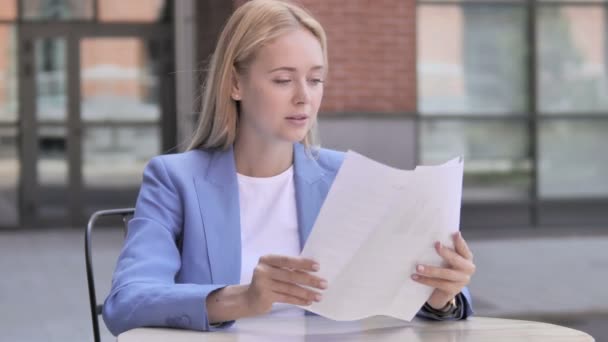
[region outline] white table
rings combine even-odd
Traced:
[[[444,341],[454,342],[461,341],[473,342],[518,341],[537,342],[566,341],[595,341],[591,336],[583,332],[560,326],[545,323],[526,321],[479,317],[473,317],[465,321],[447,322],[432,322],[416,319],[409,323],[386,317],[375,317],[355,322],[341,322],[333,321],[317,316],[306,316],[299,318],[261,317],[238,320],[230,329],[219,332],[203,332],[158,328],[139,328],[121,334],[118,338],[118,342],[154,342],[158,341],[185,342],[238,342],[268,342],[299,341],[305,342],[328,341],[372,341],[376,342],[389,341],[425,342]]]

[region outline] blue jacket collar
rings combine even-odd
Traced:
[[[213,152],[205,175],[207,180],[217,185],[228,185],[237,182],[235,159],[233,146],[228,149],[223,151],[219,150]],[[324,176],[323,170],[314,159],[309,154],[306,150],[305,146],[300,143],[295,143],[293,151],[294,155],[294,176],[302,179],[310,184],[320,179]]]

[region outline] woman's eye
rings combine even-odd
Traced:
[[[278,79],[273,81],[276,83],[279,84],[286,84],[290,82],[292,80],[284,79]]]
[[[313,83],[318,84],[323,83],[323,80],[321,79],[311,79],[310,81]]]

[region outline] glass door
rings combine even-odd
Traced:
[[[0,23],[0,229],[18,227],[20,223],[18,212],[18,190],[20,167],[19,152],[19,124],[17,90],[18,62],[15,24],[9,23]],[[10,6],[0,8],[0,19],[14,19],[15,10],[10,11]]]
[[[69,160],[70,148],[74,146],[69,135],[68,84],[68,45],[66,36],[41,36],[22,39],[20,59],[21,58],[23,75],[20,83],[22,147],[22,201],[23,225],[35,225],[39,220],[49,224],[65,221],[70,208],[68,200],[69,184]]]
[[[104,208],[134,206],[144,167],[150,158],[161,153],[162,149],[161,123],[163,108],[162,88],[167,85],[162,76],[170,74],[162,71],[168,58],[161,48],[161,40],[136,37],[82,37],[79,41],[80,65],[80,118],[83,134],[79,137],[82,150],[82,165],[83,197],[87,213]]]
[[[144,30],[137,27],[118,30],[89,24],[78,31],[69,26],[46,30],[35,28],[24,29],[20,34],[23,74],[20,84],[20,112],[22,120],[21,161],[21,210],[22,226],[82,225],[93,211],[110,208],[134,206],[144,167],[150,158],[165,151],[174,144],[175,129],[174,116],[167,118],[168,108],[173,108],[172,55],[168,32],[161,29]]]

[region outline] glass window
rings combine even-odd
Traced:
[[[138,38],[88,38],[81,41],[80,47],[81,59],[81,112],[85,132],[82,143],[83,149],[83,178],[86,190],[92,189],[136,187],[140,184],[142,172],[146,162],[161,151],[161,137],[159,125],[160,115],[159,76],[158,72],[159,58],[158,44],[153,44]]]
[[[601,6],[540,6],[537,23],[538,27],[538,100],[540,113],[564,113],[597,112],[605,113],[608,108],[608,88],[606,71],[607,65],[606,61],[608,57],[606,47],[607,41],[606,30],[608,16],[606,10]]]
[[[0,125],[0,218],[0,227],[17,227],[19,223],[18,212],[18,190],[20,167],[18,152],[18,142],[17,125],[12,125],[8,126]]]
[[[169,3],[165,0],[131,0],[127,1],[121,0],[98,0],[98,17],[100,21],[144,22],[148,22],[167,21],[168,10]]]
[[[93,19],[93,0],[22,0],[23,12],[24,19],[29,20],[37,20],[41,19],[48,20],[89,20]]]
[[[526,111],[526,79],[525,75],[526,41],[525,27],[526,11],[522,6],[501,4],[476,4],[463,6],[457,5],[422,5],[418,7],[418,62],[417,67],[418,77],[419,111],[423,114],[489,114],[522,113]]]
[[[546,119],[541,122],[539,140],[539,193],[541,197],[546,199],[565,198],[579,198],[608,197],[608,154],[605,149],[608,144],[608,120],[582,120]]]
[[[13,25],[0,25],[0,123],[5,122],[15,122],[17,119],[18,106],[17,108],[17,67],[15,30]]]
[[[2,4],[0,7],[0,20],[14,20],[16,19],[17,9],[16,4],[16,0],[2,0]]]
[[[51,194],[55,192],[56,186],[65,186],[68,182],[68,168],[66,139],[67,135],[66,126],[67,115],[66,42],[65,38],[41,38],[34,41],[36,63],[35,61],[36,96],[38,128],[38,156],[37,165],[38,169],[37,173],[39,183],[47,194],[41,198],[52,198]],[[46,204],[41,202],[43,206],[54,206],[58,203],[49,200]]]
[[[116,120],[121,121],[141,121],[148,122],[160,119],[158,63],[158,46],[154,44],[149,44],[139,38],[94,38],[81,41],[81,75],[82,117],[85,122],[90,121]]]
[[[157,123],[143,126],[125,126],[117,125],[104,127],[90,126],[86,128],[82,143],[83,149],[83,174],[85,183],[88,188],[126,188],[136,186],[141,183],[142,172],[149,159],[160,153],[160,129]]]
[[[66,78],[67,74],[66,57],[66,41],[62,38],[46,38],[35,40],[36,73],[37,109],[38,120],[42,122],[64,122],[67,117],[67,100],[66,91],[67,82]]]
[[[527,125],[527,121],[511,120],[422,120],[420,129],[421,141],[421,164],[439,164],[459,155],[464,157],[465,174],[464,178],[463,199],[469,202],[511,200],[525,200],[529,198],[531,178],[531,162],[529,156],[529,143]]]

